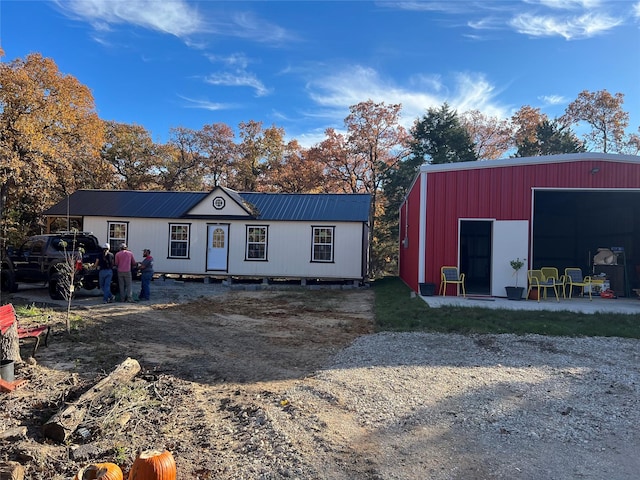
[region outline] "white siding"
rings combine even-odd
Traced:
[[[227,274],[235,276],[270,277],[358,279],[362,278],[364,252],[363,247],[366,237],[362,222],[265,222],[249,220],[245,221],[224,221],[219,223],[229,224],[229,269]],[[142,260],[142,249],[149,248],[153,253],[156,273],[191,274],[209,274],[206,269],[207,235],[207,226],[218,222],[201,220],[149,219],[125,219],[98,217],[84,217],[85,230],[92,231],[103,243],[107,238],[108,222],[128,222],[128,245],[138,262]],[[335,227],[334,238],[334,262],[329,263],[311,262],[312,238],[312,226],[326,226]],[[267,261],[245,261],[246,225],[268,226]],[[169,224],[184,223],[191,225],[189,259],[168,259],[169,239]]]

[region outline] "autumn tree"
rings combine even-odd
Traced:
[[[345,136],[339,133],[334,128],[328,128],[325,132],[325,139],[308,151],[309,158],[314,162],[322,165],[325,180],[323,191],[326,193],[360,193],[365,191],[363,183],[364,177],[364,163],[362,157],[353,157],[350,152]]]
[[[272,163],[277,163],[281,160],[284,149],[284,130],[274,126],[264,129],[261,122],[250,121],[240,123],[239,128],[240,142],[237,146],[237,155],[233,167],[234,176],[230,183],[230,187],[242,191],[257,191],[269,189],[268,182],[263,179]]]
[[[103,126],[95,111],[94,99],[89,89],[72,76],[62,74],[53,60],[34,53],[22,59],[0,64],[0,179],[3,203],[4,237],[12,229],[17,237],[36,232],[41,229],[40,216],[41,211],[79,188],[92,188],[99,184],[100,174],[108,170],[101,160],[99,154],[103,141]]]
[[[148,131],[139,125],[107,121],[105,125],[105,141],[102,147],[101,157],[113,168],[113,174],[104,178],[100,188],[106,189],[110,188],[136,190],[150,190],[158,188],[156,166],[159,162],[159,146],[154,143]]]
[[[229,126],[223,123],[217,123],[213,124],[205,125],[197,133],[200,151],[203,156],[204,172],[204,181],[207,188],[210,189],[219,185],[228,186],[231,174],[231,170],[236,154],[237,149],[234,140],[234,132]]]
[[[533,140],[525,138],[521,143],[516,145],[517,148],[516,157],[523,157],[549,155],[568,153],[577,153],[586,151],[583,144],[568,127],[560,124],[557,120],[551,121],[544,119],[536,128],[535,136]]]
[[[625,136],[625,130],[629,122],[629,114],[622,109],[624,101],[624,96],[621,92],[612,95],[606,90],[594,92],[584,90],[578,95],[577,99],[570,103],[561,119],[564,124],[571,125],[586,123],[592,130],[583,136],[590,149],[605,153],[618,152],[624,150]]]
[[[522,145],[528,142],[533,144],[536,140],[538,126],[548,119],[546,114],[541,113],[540,109],[525,105],[513,114],[511,118],[511,122],[513,133],[513,145]]]
[[[638,127],[638,133],[632,133],[628,135],[626,143],[624,149],[624,153],[634,155],[638,155],[640,152],[640,127]]]
[[[286,144],[283,156],[281,160],[274,159],[270,166],[268,179],[273,191],[291,193],[317,193],[321,191],[324,184],[322,166],[319,162],[314,162],[304,149],[300,145],[297,140],[292,140]]]
[[[406,130],[399,124],[401,104],[376,103],[369,100],[350,107],[350,113],[345,120],[348,133],[347,142],[351,156],[357,164],[363,166],[361,183],[365,191],[371,194],[370,230],[369,235],[371,251],[369,269],[370,275],[376,276],[386,270],[385,265],[395,250],[395,243],[384,235],[380,235],[382,228],[378,223],[384,213],[384,194],[382,188],[384,180],[390,170],[396,169],[398,164],[407,152],[408,136]]]
[[[430,108],[422,118],[416,121],[411,131],[413,138],[411,142],[411,155],[421,158],[424,163],[438,164],[473,161],[478,160],[473,142],[469,133],[462,123],[456,111],[451,110],[446,102],[438,109]]]
[[[332,129],[327,129],[325,140],[308,151],[310,158],[323,165],[325,181],[325,191],[352,193],[369,193],[371,197],[370,226],[370,245],[372,250],[370,257],[369,274],[374,276],[386,269],[390,256],[394,256],[395,247],[392,239],[380,234],[384,226],[378,226],[378,219],[382,218],[385,205],[382,185],[389,171],[395,169],[400,161],[406,154],[408,135],[399,123],[401,105],[397,104],[387,105],[369,100],[350,107],[350,114],[345,118],[346,136],[339,133]]]
[[[204,189],[204,178],[207,171],[205,160],[200,151],[200,138],[197,131],[183,127],[171,128],[169,142],[163,147],[161,157],[162,161],[159,165],[159,183],[162,189],[169,191],[196,191]]]
[[[473,143],[476,156],[478,160],[488,160],[497,159],[503,157],[513,146],[512,130],[508,121],[494,117],[488,116],[477,110],[472,110],[463,113],[460,119],[461,123],[466,129]]]

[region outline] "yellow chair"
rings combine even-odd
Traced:
[[[457,295],[459,296],[460,285],[462,287],[463,297],[466,297],[465,283],[465,273],[459,274],[458,272],[458,268],[453,266],[442,266],[441,269],[441,279],[440,290],[439,294],[446,297],[446,292],[447,284],[455,284],[457,289]]]
[[[561,290],[564,298],[564,284],[565,282],[564,275],[560,276],[557,267],[541,267],[540,269],[542,273],[546,279],[553,279],[557,287],[562,289]]]
[[[583,276],[581,268],[575,268],[571,267],[565,269],[564,281],[564,285],[563,289],[566,290],[567,285],[569,288],[569,298],[572,298],[572,292],[574,287],[580,287],[582,296],[584,289],[584,287],[588,287],[589,295],[589,299],[592,300],[592,284],[590,276]],[[566,293],[564,295],[566,298]]]
[[[546,299],[547,297],[547,290],[552,287],[557,301],[559,301],[559,297],[557,288],[558,286],[553,278],[547,278],[543,275],[542,270],[528,270],[527,275],[529,284],[527,294],[527,300],[530,293],[533,288],[537,289],[538,294],[537,300],[539,303],[541,295]]]

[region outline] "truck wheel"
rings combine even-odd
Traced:
[[[18,291],[18,285],[15,279],[14,275],[11,271],[3,269],[1,273],[0,286],[1,291],[5,292],[14,293]]]
[[[60,275],[53,275],[49,281],[49,294],[51,299],[58,300],[62,300],[65,298],[64,293],[64,286],[60,284]]]

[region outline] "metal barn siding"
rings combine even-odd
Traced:
[[[407,284],[411,288],[416,291],[418,290],[419,250],[420,224],[420,188],[413,188],[408,195],[400,210],[399,235],[400,239],[399,268],[399,275]]]
[[[426,187],[426,203],[422,210],[426,218],[424,231],[417,234],[411,231],[408,250],[419,243],[420,234],[424,235],[425,245],[423,255],[416,255],[424,259],[424,279],[415,269],[401,263],[400,275],[406,283],[416,290],[418,282],[427,282],[439,284],[440,267],[444,265],[458,265],[459,219],[526,220],[531,233],[532,191],[536,188],[580,189],[584,190],[605,189],[640,189],[640,157],[599,154],[572,154],[524,159],[509,159],[461,164],[423,166],[418,178],[424,176]],[[409,202],[415,204],[419,196],[416,192],[423,183],[417,180],[406,198]],[[407,254],[400,256],[405,263],[413,260],[416,256]]]

